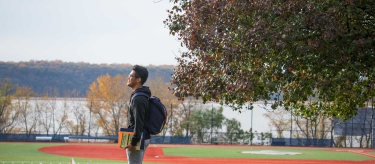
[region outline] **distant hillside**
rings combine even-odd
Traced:
[[[112,76],[120,74],[129,74],[131,71],[132,65],[128,64],[93,64],[81,62],[77,63],[60,61],[59,59],[55,61],[40,61],[18,62],[4,62],[0,61],[0,80],[6,78],[10,78],[14,84],[18,84],[21,86],[27,86],[32,88],[36,92],[40,94],[43,93],[46,88],[57,88],[61,94],[66,91],[75,89],[80,92],[81,96],[85,96],[87,90],[90,84],[96,80],[99,76],[107,74]],[[149,78],[153,79],[156,76],[163,76],[165,81],[169,83],[174,66],[170,65],[163,65],[161,66],[147,66],[149,73]]]

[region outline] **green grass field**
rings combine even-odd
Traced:
[[[172,148],[163,148],[165,155],[181,156],[198,157],[221,158],[240,158],[275,159],[293,159],[316,160],[342,160],[355,161],[370,160],[374,158],[348,152],[338,152],[333,148],[305,148],[283,147],[269,147],[271,146],[263,147],[249,147],[245,146],[237,147],[239,146],[231,147],[232,146],[224,147],[192,147],[188,147]],[[260,151],[262,150],[271,150],[283,152],[296,152],[303,153],[300,155],[266,155],[248,154],[244,154],[240,152],[245,151]]]
[[[50,146],[57,146],[63,144],[53,144],[47,143],[43,144],[39,143],[17,143],[8,142],[4,143],[0,143],[0,164],[38,164],[42,163],[43,164],[69,164],[72,157],[65,156],[55,155],[43,153],[38,151],[38,149],[43,147]],[[98,159],[78,158],[74,157],[75,164],[87,164],[91,159],[91,164],[105,164],[103,163],[114,164],[119,163],[123,164],[125,162],[118,161],[104,160]]]
[[[334,148],[307,148],[285,147],[277,147],[265,146],[261,147],[243,146],[201,146],[197,145],[195,146],[189,145],[187,146],[181,145],[181,147],[171,147],[163,148],[164,154],[170,156],[200,157],[213,158],[246,158],[269,159],[285,159],[318,160],[346,160],[351,161],[374,160],[373,158],[348,152],[339,152]],[[71,157],[67,156],[53,155],[40,152],[37,149],[48,146],[53,146],[64,145],[64,143],[25,143],[7,142],[1,143],[0,141],[0,164],[69,164]],[[261,150],[272,150],[284,152],[295,152],[304,153],[301,155],[263,155],[243,154],[242,151],[259,151]],[[98,159],[78,158],[74,157],[76,164],[87,164],[90,160],[92,164],[122,164],[127,162],[121,161],[106,160]],[[346,149],[350,151],[355,149]]]

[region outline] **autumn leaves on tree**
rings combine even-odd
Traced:
[[[120,127],[127,127],[128,105],[130,98],[131,90],[126,84],[126,76],[122,75],[111,76],[107,74],[102,76],[101,76],[94,82],[90,86],[87,95],[88,107],[94,116],[96,122],[103,130],[106,135],[117,135]],[[153,95],[157,95],[161,100],[164,104],[168,105],[169,110],[170,111],[176,108],[177,104],[176,100],[172,94],[168,90],[168,84],[164,82],[163,77],[157,77],[157,78],[149,80],[145,85],[150,87]],[[169,123],[167,121],[166,127],[163,132],[164,136],[169,127]],[[174,104],[170,107],[169,105]]]
[[[263,101],[273,104],[273,107],[283,106],[288,110],[293,109],[297,115],[312,116],[318,113],[330,117],[347,119],[356,114],[356,110],[375,95],[375,70],[373,66],[375,62],[375,4],[373,0],[333,0],[329,1],[303,0],[278,1],[272,0],[239,0],[233,1],[207,0],[196,0],[192,1],[176,0],[173,7],[168,11],[169,15],[164,22],[169,29],[171,34],[176,36],[187,50],[177,57],[178,65],[172,77],[172,83],[176,86],[173,93],[181,99],[190,96],[199,97],[206,101],[214,101],[229,105],[236,109],[241,109],[244,105],[258,101]]]

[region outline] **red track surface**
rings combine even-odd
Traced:
[[[219,164],[223,163],[234,164],[240,163],[263,164],[375,164],[375,160],[367,161],[338,161],[318,160],[314,161],[310,160],[291,160],[269,159],[259,159],[237,158],[197,158],[177,156],[165,156],[162,149],[162,146],[155,147],[151,145],[147,149],[144,161],[147,162],[163,163],[170,164]],[[45,153],[62,155],[72,157],[97,158],[103,159],[114,160],[126,161],[126,154],[124,149],[120,149],[113,145],[86,145],[88,144],[73,145],[67,144],[69,145],[59,146],[45,147],[38,150]]]

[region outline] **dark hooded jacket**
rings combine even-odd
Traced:
[[[148,120],[150,115],[149,106],[149,102],[147,97],[140,95],[135,97],[134,97],[133,101],[130,100],[128,120],[129,120],[128,128],[130,128],[134,129],[134,135],[131,139],[131,145],[136,146],[138,141],[139,142],[141,138],[142,132],[145,132],[145,139],[150,139],[150,134],[147,133],[144,129],[146,120]],[[131,98],[136,92],[143,92],[150,96],[151,96],[151,92],[149,88],[149,87],[143,86],[142,88],[138,88],[131,94]]]

